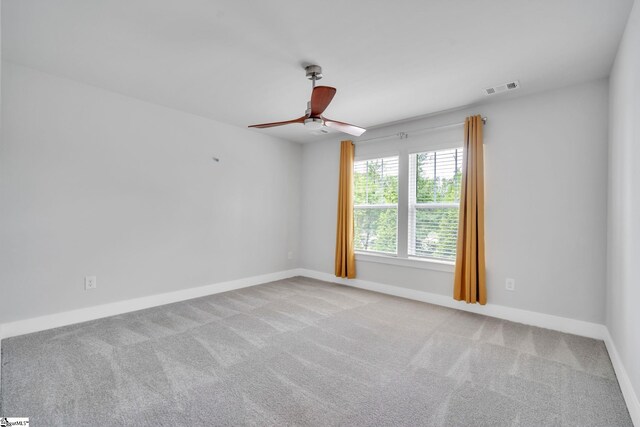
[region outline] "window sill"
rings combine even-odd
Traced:
[[[356,261],[362,262],[386,264],[412,268],[431,270],[454,273],[455,265],[453,262],[430,259],[412,258],[400,258],[395,256],[389,255],[365,253],[361,252],[356,252]]]

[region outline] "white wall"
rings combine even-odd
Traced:
[[[489,120],[485,130],[486,180],[486,234],[488,299],[490,303],[603,324],[605,315],[606,218],[608,87],[605,79],[555,91],[479,106],[368,132],[363,138],[463,121],[466,115],[485,114]],[[339,142],[335,140],[304,145],[303,156],[302,267],[323,272],[333,272],[339,151]],[[358,261],[357,274],[360,279],[451,296],[453,275],[449,272],[425,270]],[[516,278],[516,292],[509,292],[504,289],[505,277]],[[461,141],[463,132],[460,126],[459,133]],[[407,143],[396,139],[392,143]]]
[[[288,250],[298,254],[299,231],[301,146],[74,82],[10,63],[2,63],[2,143],[0,147],[0,289],[1,298],[0,323],[288,269],[298,266],[296,259],[288,260]],[[97,275],[98,287],[95,291],[84,291],[85,275]],[[219,163],[212,162],[212,155],[221,158]]]
[[[297,145],[63,79],[14,64],[3,63],[3,122],[0,160],[0,295],[13,303],[0,311],[0,323],[297,267],[332,273],[333,268],[339,140]],[[607,81],[603,80],[564,89],[475,107],[368,132],[366,137],[460,121],[468,114],[480,113],[490,118],[485,130],[486,145],[488,286],[490,303],[600,323],[604,321],[606,234]],[[358,262],[358,278],[450,296],[452,273]],[[98,275],[98,289],[89,293],[83,290],[84,275]],[[504,277],[516,278],[516,292],[504,291]],[[287,260],[287,251],[294,251],[294,260]],[[211,156],[221,157],[221,163],[212,162]]]
[[[640,395],[640,310],[638,306],[640,299],[640,169],[638,165],[640,154],[640,5],[636,0],[610,76],[610,129],[609,162],[608,237],[607,316],[606,323],[636,395]]]

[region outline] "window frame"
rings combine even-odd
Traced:
[[[378,149],[367,147],[365,154],[359,155],[357,147],[354,162],[393,156],[398,156],[398,178],[397,231],[397,249],[396,254],[355,250],[356,261],[362,262],[391,265],[420,269],[450,272],[454,271],[455,262],[433,258],[412,256],[408,255],[409,244],[408,240],[409,212],[409,159],[410,155],[424,152],[460,148],[464,145],[462,139],[455,138],[446,141],[434,142],[429,141],[407,144],[401,143],[406,140],[400,140],[396,148],[382,147]]]

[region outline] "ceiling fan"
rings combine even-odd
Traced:
[[[267,128],[286,125],[290,124],[301,123],[311,130],[319,130],[325,126],[354,136],[361,136],[367,129],[346,123],[325,118],[322,114],[331,102],[336,93],[336,88],[325,86],[315,86],[317,80],[323,78],[321,66],[315,65],[310,65],[305,67],[306,75],[308,79],[312,80],[312,90],[311,99],[307,104],[307,109],[304,116],[293,120],[253,125],[249,126],[251,128]]]

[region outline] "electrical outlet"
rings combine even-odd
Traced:
[[[505,286],[506,290],[510,291],[514,291],[515,289],[515,280],[512,278],[508,278],[507,277]]]
[[[293,253],[294,252],[290,251],[288,253],[288,259],[291,260],[293,259]]]
[[[96,276],[86,276],[85,279],[85,290],[92,290],[97,288],[97,280]]]

